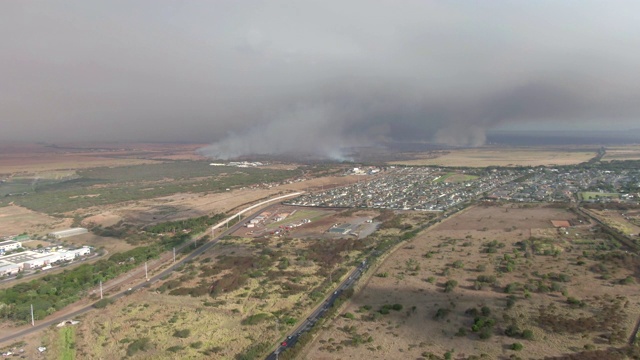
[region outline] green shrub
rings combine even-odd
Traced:
[[[522,333],[522,338],[528,340],[532,340],[533,338],[533,331],[528,329],[525,329]]]
[[[148,337],[144,337],[131,342],[127,348],[127,354],[128,356],[132,356],[139,351],[146,351],[152,348],[151,343],[149,338]]]
[[[94,308],[98,308],[99,309],[104,308],[110,304],[113,303],[113,299],[106,297],[104,297],[104,298],[100,300],[93,305]]]
[[[190,329],[184,329],[180,330],[176,330],[173,334],[174,337],[183,338],[188,338],[190,335]]]
[[[458,284],[459,283],[455,280],[448,280],[445,284],[444,292],[448,292],[446,293],[453,291],[453,290]]]
[[[243,325],[253,325],[266,321],[269,317],[270,319],[271,315],[264,313],[257,313],[259,314],[254,314],[247,317],[241,321],[242,326]]]
[[[349,312],[345,313],[343,316],[346,318],[351,319],[355,319],[355,318],[354,314],[353,314]]]
[[[519,351],[523,349],[523,345],[520,343],[513,343],[510,348],[515,351]]]
[[[443,308],[439,308],[434,316],[434,319],[439,320],[441,320],[445,318],[451,311],[450,309]]]
[[[174,346],[167,348],[167,351],[175,353],[180,351],[184,349],[184,347],[182,346],[177,345],[175,346]]]

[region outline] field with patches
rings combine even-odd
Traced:
[[[533,359],[549,359],[566,354],[575,354],[576,359],[596,356],[601,359],[615,358],[616,348],[623,352],[640,313],[638,277],[640,273],[640,258],[624,251],[613,239],[573,213],[560,208],[545,206],[475,206],[420,234],[392,254],[376,269],[372,268],[368,282],[340,311],[342,315],[325,325],[305,354],[307,358],[320,359],[414,359],[471,358],[504,359],[518,357]],[[561,230],[553,227],[550,220],[566,220],[579,225]],[[611,358],[598,352],[604,350]]]
[[[390,162],[390,164],[403,165],[430,165],[443,166],[466,167],[509,166],[540,166],[569,165],[585,162],[596,156],[597,149],[576,147],[572,148],[560,148],[550,149],[546,147],[523,147],[505,148],[486,146],[472,149],[453,149],[414,154],[407,154],[408,160]]]

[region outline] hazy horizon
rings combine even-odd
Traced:
[[[259,1],[171,2],[162,0],[134,2],[85,2],[81,1],[9,2],[0,3],[0,27],[6,35],[0,39],[3,50],[0,89],[1,142],[138,141],[212,143],[201,152],[221,159],[250,153],[267,154],[302,152],[340,158],[340,148],[384,142],[420,141],[466,146],[483,145],[491,131],[576,129],[582,131],[639,129],[640,86],[633,75],[640,59],[640,3],[628,1],[611,6],[601,2],[491,2],[483,3],[404,1],[401,5],[386,1]]]

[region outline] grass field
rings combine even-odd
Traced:
[[[98,168],[79,170],[78,177],[55,183],[40,183],[30,184],[27,195],[2,197],[0,203],[5,205],[11,202],[24,206],[30,209],[47,213],[61,213],[92,206],[101,206],[126,201],[148,199],[183,192],[215,192],[260,183],[278,182],[299,174],[297,170],[280,170],[253,168],[213,167],[202,161],[175,161],[175,162],[108,168]]]
[[[543,147],[511,148],[502,148],[486,146],[472,149],[456,149],[413,155],[414,159],[403,161],[394,161],[389,164],[406,165],[433,165],[442,166],[465,167],[510,166],[570,165],[588,161],[596,155],[597,149],[585,148],[564,148],[550,149]]]
[[[60,335],[59,340],[59,360],[76,360],[75,340],[76,341],[75,327],[71,326],[66,326],[59,330]]]
[[[594,200],[600,198],[619,198],[620,194],[616,193],[611,193],[591,192],[583,192],[579,193],[579,197],[580,196],[582,200]]]
[[[478,176],[466,174],[458,173],[447,173],[447,174],[440,177],[436,182],[460,183],[463,182],[470,181],[478,178]]]

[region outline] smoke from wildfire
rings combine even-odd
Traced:
[[[60,141],[85,140],[210,142],[200,153],[223,159],[250,154],[304,153],[339,158],[343,147],[402,141],[422,141],[461,146],[484,145],[487,131],[507,125],[534,124],[542,130],[564,125],[593,130],[632,127],[640,114],[640,84],[635,75],[640,58],[640,2],[629,1],[608,6],[605,2],[513,2],[403,1],[363,0],[341,1],[255,0],[243,1],[179,2],[157,1],[117,1],[3,2],[0,6],[0,31],[11,36],[0,37],[0,70],[3,80],[0,84],[0,141]]]

